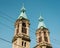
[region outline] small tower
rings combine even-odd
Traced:
[[[50,39],[49,35],[50,33],[48,29],[45,25],[44,22],[44,20],[40,15],[38,27],[36,31],[37,44],[34,48],[52,48],[51,44],[50,43]]]
[[[30,23],[27,17],[25,11],[26,13],[26,9],[24,8],[24,4],[23,7],[21,9],[21,13],[15,23],[15,31],[14,36],[12,41],[13,45],[13,47],[11,48],[30,48],[30,40],[29,33],[29,29]]]

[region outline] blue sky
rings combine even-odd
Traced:
[[[50,32],[50,37],[51,43],[53,47],[54,48],[59,48],[60,46],[60,37],[59,39],[60,35],[60,22],[59,24],[60,20],[60,1],[58,0],[0,0],[0,38],[7,39],[5,40],[12,41],[12,39],[14,35],[14,24],[20,13],[20,9],[21,9],[23,2],[24,4],[26,9],[26,13],[29,20],[30,20],[30,25],[31,23],[30,27],[30,31],[31,43],[31,47],[29,48],[33,48],[36,44],[36,38],[35,34],[38,24],[38,18],[40,17],[40,13],[44,19],[45,24],[49,30]],[[0,39],[0,48],[12,48],[12,44],[11,44]]]

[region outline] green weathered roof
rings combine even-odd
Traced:
[[[28,19],[26,13],[25,14],[26,11],[25,6],[24,8],[24,4],[22,8],[21,7],[21,12],[18,18],[18,19],[22,19],[23,18]]]
[[[38,29],[41,27],[45,27],[46,28],[45,24],[44,23],[44,19],[40,16],[39,20]]]

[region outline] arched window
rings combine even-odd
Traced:
[[[24,44],[25,48],[26,46],[26,41]]]
[[[23,40],[22,42],[22,47],[23,45]]]
[[[44,32],[44,36],[46,36],[46,32]]]
[[[43,41],[42,40],[42,37],[39,37],[39,42]]]
[[[22,25],[24,27],[26,27],[26,23],[23,22]]]
[[[25,34],[27,33],[27,29],[23,27],[22,28],[22,33],[26,33]]]
[[[44,38],[46,42],[48,42],[48,38],[45,36]]]
[[[26,47],[26,42],[22,41],[22,46]]]

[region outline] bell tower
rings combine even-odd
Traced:
[[[13,45],[12,44],[13,47],[11,48],[30,48],[30,40],[29,33],[29,29],[30,23],[27,17],[25,11],[26,13],[26,9],[24,8],[24,4],[23,7],[21,9],[21,13],[17,19],[15,23],[15,31],[14,36],[12,41]]]
[[[44,22],[44,20],[40,15],[38,27],[36,31],[37,44],[34,48],[52,48],[50,41],[49,33],[50,35],[50,33],[48,29],[45,25]]]

